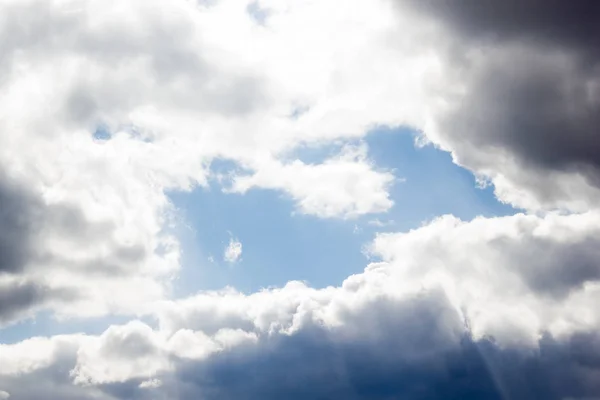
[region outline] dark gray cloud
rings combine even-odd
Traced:
[[[492,169],[509,175],[512,180],[519,180],[507,171],[504,165],[486,159],[485,154],[501,154],[527,171],[542,174],[546,171],[577,172],[586,177],[590,185],[600,188],[600,23],[600,3],[591,0],[567,2],[558,0],[509,1],[477,0],[422,1],[408,0],[399,3],[438,23],[451,43],[450,61],[457,69],[456,79],[466,84],[466,93],[463,98],[454,103],[455,108],[438,121],[447,145],[456,155],[461,163],[476,170]],[[541,200],[568,197],[570,193],[557,193],[557,189],[532,187]]]
[[[113,223],[102,221],[90,221],[79,207],[69,203],[45,204],[40,197],[4,174],[0,174],[0,277],[9,279],[0,283],[0,326],[18,319],[30,310],[42,308],[47,304],[74,300],[87,294],[78,292],[79,288],[48,288],[44,283],[53,268],[68,268],[74,276],[131,276],[139,271],[130,265],[137,265],[148,257],[150,250],[139,244],[123,245],[109,241],[115,227]],[[84,262],[71,260],[68,254],[58,253],[52,248],[44,245],[44,237],[51,237],[62,240],[66,249],[80,250],[92,243],[107,242],[112,248],[112,253],[95,256]]]
[[[41,226],[40,219],[41,209],[40,205],[27,191],[12,183],[4,177],[0,175],[0,273],[15,273],[21,271],[29,260],[33,246],[32,236]]]
[[[201,363],[189,363],[179,367],[175,384],[179,399],[282,399],[428,399],[557,399],[600,396],[599,336],[591,334],[576,335],[563,342],[546,335],[539,343],[539,352],[497,347],[492,338],[474,341],[466,330],[454,341],[451,333],[460,319],[438,296],[424,295],[420,298],[400,304],[392,300],[379,300],[350,317],[342,329],[328,330],[314,325],[294,335],[263,338],[256,347],[248,347],[220,353]],[[352,324],[361,331],[359,336],[352,335]]]
[[[42,288],[34,284],[28,283],[18,283],[15,285],[4,285],[0,286],[0,325],[4,322],[8,321],[13,318],[21,312],[30,308],[44,301],[46,297],[46,293]]]
[[[597,173],[600,166],[600,87],[595,88],[589,85],[600,78],[598,66],[587,67],[560,54],[544,54],[532,53],[526,48],[517,48],[513,50],[493,52],[469,78],[469,92],[462,102],[458,111],[444,119],[443,127],[458,140],[459,136],[470,138],[472,146],[485,146],[482,148],[502,148],[517,156],[523,164],[544,168],[563,170],[580,170],[586,173]]]
[[[600,16],[600,3],[593,0],[578,0],[566,2],[561,0],[530,0],[526,1],[512,0],[501,1],[489,0],[449,0],[441,2],[433,0],[409,0],[404,2],[409,4],[416,9],[442,21],[467,40],[479,41],[484,40],[531,40],[553,46],[559,46],[578,51],[600,55],[600,49],[597,45],[600,38],[600,27],[598,23]]]
[[[36,283],[27,281],[0,285],[0,327],[5,324],[17,319],[23,315],[26,315],[28,311],[48,302],[61,302],[65,303],[76,299],[77,295],[75,290],[58,289],[52,289]]]
[[[504,267],[522,277],[533,293],[554,297],[556,299],[563,299],[573,292],[581,289],[584,284],[600,280],[600,237],[594,232],[584,237],[565,242],[563,239],[536,237],[532,235],[528,240],[521,237],[499,237],[489,241],[488,245],[495,250],[498,257],[511,254],[509,258],[504,260]]]
[[[410,400],[487,399],[542,399],[586,398],[600,396],[600,338],[595,334],[577,334],[562,342],[546,334],[539,342],[539,350],[529,351],[496,346],[493,339],[473,340],[467,329],[454,336],[461,319],[447,305],[443,297],[433,293],[403,302],[386,298],[380,299],[345,317],[344,327],[332,329],[311,325],[292,335],[263,336],[258,344],[239,347],[217,354],[202,362],[184,362],[178,365],[175,375],[162,377],[164,385],[152,392],[137,388],[138,381],[127,384],[108,385],[103,388],[116,398],[148,399],[155,395],[173,399],[190,400],[199,398],[228,400],[279,399],[403,399]]]
[[[400,301],[383,297],[343,316],[344,325],[330,330],[311,323],[293,335],[274,334],[261,337],[258,343],[238,347],[219,353],[203,361],[178,361],[175,374],[160,377],[163,385],[156,389],[140,389],[138,380],[124,383],[105,385],[101,389],[119,399],[163,398],[189,400],[200,398],[231,400],[278,399],[404,399],[408,400],[487,399],[542,399],[586,398],[600,395],[600,337],[595,334],[577,334],[560,341],[547,335],[539,341],[539,350],[523,350],[497,346],[492,338],[473,341],[467,329],[462,327],[459,316],[450,308],[442,294],[426,293],[411,300]]]
[[[399,357],[383,364],[378,353],[393,350],[393,342],[381,343],[381,348],[362,346],[358,343],[336,344],[325,331],[282,338],[274,344],[264,346],[261,351],[243,355],[221,354],[204,366],[189,366],[181,371],[182,387],[187,389],[180,399],[195,399],[200,395],[207,399],[337,399],[440,399],[558,399],[600,396],[600,388],[597,382],[600,372],[599,366],[591,366],[576,346],[582,346],[589,350],[588,338],[582,339],[583,343],[560,343],[549,337],[541,341],[540,354],[527,354],[514,350],[500,348],[492,342],[485,340],[474,342],[467,335],[456,349],[436,353],[436,357],[408,362]]]
[[[17,399],[34,399],[43,394],[46,399],[82,398],[195,400],[199,399],[272,400],[285,398],[293,400],[344,399],[469,400],[543,399],[558,400],[567,398],[592,399],[600,396],[600,338],[595,334],[579,334],[563,342],[546,335],[539,342],[539,351],[526,352],[499,347],[491,340],[474,341],[467,335],[453,348],[430,352],[428,356],[416,359],[405,359],[394,349],[394,344],[403,340],[401,332],[396,334],[387,341],[373,342],[345,342],[324,329],[316,328],[288,336],[265,338],[255,347],[236,348],[219,354],[203,362],[187,362],[179,365],[176,374],[161,377],[163,385],[155,389],[139,388],[140,380],[101,385],[97,388],[73,386],[68,376],[73,361],[22,376],[16,379],[0,379],[0,384]],[[427,345],[437,346],[428,332],[421,331],[425,338],[414,349],[427,350]],[[395,357],[380,357],[391,352]]]
[[[596,398],[600,396],[600,335],[584,331],[559,340],[546,333],[539,341],[539,348],[534,350],[498,346],[492,337],[475,341],[441,292],[424,292],[414,298],[402,300],[382,296],[353,311],[349,310],[341,315],[342,325],[333,328],[309,323],[291,335],[276,333],[262,335],[256,343],[247,343],[214,354],[203,360],[173,360],[174,371],[157,376],[161,384],[156,387],[140,387],[141,378],[95,386],[74,386],[70,372],[76,363],[77,346],[65,344],[54,351],[55,361],[49,367],[15,377],[0,377],[0,386],[18,399],[34,399],[46,390],[43,398],[153,399],[191,400],[200,399],[270,400],[281,399],[383,399],[429,400],[466,399],[476,400]],[[136,345],[133,335],[132,341],[123,342],[132,349],[126,356],[134,360],[154,350]],[[136,337],[142,342],[148,341],[142,336]]]
[[[0,175],[0,272],[15,273],[21,272],[31,260],[43,258],[36,242],[40,234],[46,231],[54,235],[65,237],[72,237],[78,240],[93,241],[104,237],[115,227],[111,224],[102,222],[91,223],[79,208],[66,204],[46,205],[28,189],[15,183],[7,177]],[[130,261],[134,258],[140,258],[145,256],[139,248],[120,248],[117,252],[118,257]]]

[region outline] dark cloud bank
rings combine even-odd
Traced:
[[[220,355],[209,365],[189,366],[181,371],[182,399],[195,399],[200,392],[207,399],[411,399],[542,399],[588,398],[600,395],[598,383],[600,362],[598,354],[589,354],[590,339],[597,341],[597,337],[583,336],[574,338],[568,343],[558,343],[549,337],[541,340],[539,354],[526,355],[514,350],[501,350],[488,340],[474,342],[466,336],[457,349],[412,362],[383,356],[394,349],[379,349],[360,343],[335,345],[330,342],[331,338],[321,332],[282,339],[269,344],[259,352],[242,355]]]
[[[381,300],[351,317],[344,329],[329,331],[314,326],[292,336],[281,336],[261,341],[258,347],[220,354],[205,363],[184,365],[177,374],[179,398],[192,400],[200,394],[205,399],[379,399],[541,399],[588,398],[600,395],[600,338],[593,334],[575,335],[563,343],[548,336],[542,338],[537,351],[500,348],[490,339],[473,341],[468,333],[461,334],[455,343],[448,327],[455,328],[459,321],[437,295],[426,295],[400,305],[392,300]],[[354,324],[355,329],[369,330],[358,337],[347,336]]]
[[[546,335],[539,340],[539,349],[500,348],[492,339],[473,340],[456,312],[452,311],[441,293],[429,292],[408,300],[400,301],[383,297],[346,316],[342,327],[327,329],[315,324],[309,324],[293,335],[265,335],[255,344],[249,344],[219,353],[203,361],[173,360],[176,366],[175,373],[161,376],[163,385],[157,388],[139,388],[140,380],[99,386],[102,396],[91,388],[70,386],[68,373],[75,361],[73,349],[67,349],[52,367],[0,384],[17,399],[35,399],[41,394],[39,388],[52,388],[46,399],[80,398],[123,399],[178,399],[184,400],[207,399],[265,400],[286,399],[425,399],[430,400],[473,399],[591,399],[600,397],[600,337],[595,333],[576,334],[565,340],[558,340]]]
[[[485,154],[502,154],[511,162],[529,169],[522,174],[542,174],[546,171],[576,173],[585,177],[591,186],[600,188],[600,22],[600,3],[592,0],[561,1],[530,0],[526,1],[464,0],[437,1],[433,0],[408,0],[397,2],[402,7],[409,6],[421,16],[438,24],[455,45],[452,60],[461,72],[458,79],[466,83],[467,93],[452,111],[441,119],[442,139],[464,165],[475,170],[490,169],[510,174],[501,163],[493,163]],[[541,202],[557,200],[561,196],[570,196],[555,188],[537,186],[535,177],[525,190],[534,192]],[[510,177],[517,182],[519,177]]]

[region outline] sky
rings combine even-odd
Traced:
[[[600,55],[598,48],[600,6],[594,1],[405,0],[291,1],[259,0],[0,0],[0,400],[11,399],[357,399],[600,399],[600,183]]]

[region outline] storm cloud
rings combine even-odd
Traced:
[[[562,207],[584,209],[573,204],[587,196],[588,204],[595,204],[600,186],[600,54],[598,49],[600,6],[594,1],[561,2],[557,1],[486,1],[449,1],[445,2],[419,1],[397,2],[432,22],[445,32],[448,60],[454,71],[450,76],[463,86],[462,94],[452,98],[450,109],[439,115],[437,133],[432,134],[433,141],[452,151],[459,162],[499,184],[504,177],[519,190],[531,192],[538,204],[511,197],[505,198],[521,207]],[[571,177],[570,187],[556,176],[546,177],[547,173],[566,174]],[[575,184],[578,175],[585,182]]]

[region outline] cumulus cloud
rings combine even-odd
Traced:
[[[500,198],[522,207],[533,209],[564,208],[582,212],[597,203],[600,195],[598,155],[600,151],[598,132],[600,109],[600,82],[598,75],[600,56],[595,42],[599,32],[596,20],[600,10],[596,2],[584,0],[569,5],[559,1],[532,1],[520,3],[485,1],[448,1],[440,6],[436,1],[397,1],[398,12],[415,12],[433,27],[440,39],[439,50],[445,61],[448,76],[455,84],[444,89],[446,104],[433,113],[426,135],[432,141],[451,151],[459,163],[492,180]]]
[[[277,163],[269,165],[250,176],[238,176],[234,178],[233,186],[231,190],[237,192],[244,192],[253,187],[274,188],[288,188],[290,194],[296,201],[301,212],[327,218],[340,216],[353,217],[365,214],[386,212],[394,203],[389,197],[388,189],[394,179],[390,172],[374,170],[372,164],[366,159],[367,153],[367,147],[363,145],[358,147],[348,146],[343,149],[340,155],[326,160],[321,164],[306,164],[298,160],[285,164]]]
[[[355,45],[330,32],[342,30],[376,44],[393,24],[389,8],[382,4],[353,8],[332,20],[328,10],[305,2],[288,7],[266,1],[258,6],[269,15],[260,24],[248,1],[220,1],[215,4],[160,0],[127,2],[86,0],[63,1],[2,1],[0,47],[2,51],[0,103],[2,110],[0,147],[2,223],[12,228],[0,234],[3,257],[0,270],[52,292],[70,292],[72,300],[64,304],[51,300],[32,301],[10,317],[13,322],[45,307],[66,316],[85,316],[118,313],[131,314],[169,293],[168,279],[179,269],[179,244],[170,232],[172,220],[167,191],[188,190],[207,183],[213,159],[230,160],[249,173],[235,181],[238,193],[259,187],[283,191],[293,198],[302,212],[325,217],[344,217],[386,211],[393,204],[387,193],[392,174],[380,171],[363,156],[343,156],[318,164],[306,164],[285,158],[297,147],[304,144],[325,145],[363,137],[373,125],[400,125],[420,114],[409,109],[398,111],[403,99],[413,99],[419,94],[418,78],[427,72],[422,59],[407,61],[394,81],[411,86],[411,93],[395,90],[388,81],[371,85],[371,76],[398,69],[375,55],[382,49],[358,40]],[[298,29],[311,25],[311,35],[298,42]],[[381,106],[365,109],[364,104],[375,99],[386,99]],[[346,65],[348,70],[331,69],[329,65]],[[324,42],[321,37],[340,38]]]
[[[223,259],[227,262],[232,263],[239,261],[242,254],[242,243],[238,239],[230,238],[229,244],[227,246],[224,251]]]
[[[151,386],[154,395],[170,398],[314,398],[468,398],[544,398],[589,397],[598,393],[598,330],[600,322],[594,309],[598,299],[597,283],[584,287],[566,279],[571,292],[558,300],[543,289],[528,289],[528,271],[520,271],[523,250],[534,248],[529,261],[533,270],[549,262],[541,257],[554,240],[556,246],[586,246],[583,237],[571,237],[580,216],[535,217],[520,215],[494,220],[478,219],[466,223],[447,216],[406,234],[384,234],[377,238],[370,249],[383,259],[371,265],[361,274],[350,276],[341,286],[315,290],[300,282],[290,282],[286,287],[245,295],[235,291],[205,292],[189,298],[164,302],[156,308],[157,328],[138,321],[111,327],[100,336],[73,336],[56,339],[38,339],[0,348],[5,363],[0,384],[19,395],[28,391],[15,383],[24,374],[41,374],[42,380],[66,386],[69,379],[116,398],[145,398]],[[53,364],[70,360],[70,367],[58,371]],[[588,230],[596,231],[595,216],[589,216]],[[146,384],[160,379],[160,386]],[[568,268],[560,259],[555,264]]]
[[[0,384],[17,395],[28,391],[15,383],[24,377],[41,375],[49,384],[68,387],[72,382],[117,398],[144,398],[149,390],[169,398],[279,398],[285,395],[300,398],[465,398],[582,398],[598,395],[600,371],[600,342],[595,332],[600,329],[600,317],[595,309],[600,293],[597,247],[599,216],[594,212],[583,215],[520,215],[463,222],[451,216],[440,217],[426,226],[404,233],[379,234],[369,251],[381,260],[370,264],[363,273],[348,277],[341,286],[315,289],[300,282],[290,282],[284,287],[245,295],[232,289],[200,293],[189,298],[159,302],[152,314],[159,323],[154,327],[140,321],[111,327],[99,336],[66,336],[47,339],[36,339],[0,347],[0,355],[5,362],[0,372]],[[69,366],[55,373],[59,361]],[[157,379],[162,385],[149,385]]]

